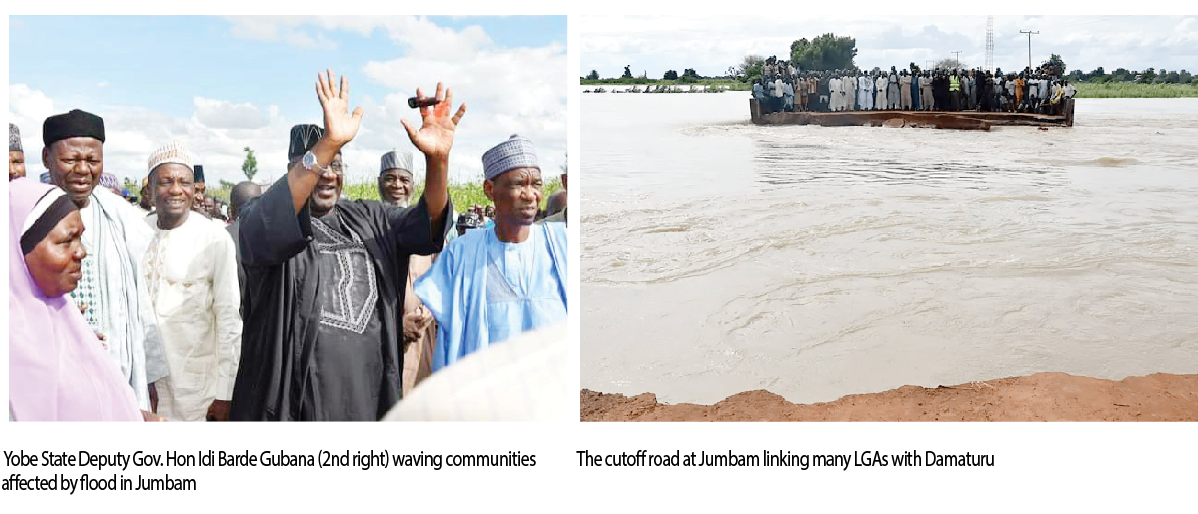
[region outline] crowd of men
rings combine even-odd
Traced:
[[[1027,69],[1017,75],[978,69],[937,69],[908,73],[908,70],[854,70],[802,71],[785,61],[777,61],[771,58],[763,65],[761,77],[753,82],[753,96],[761,104],[763,113],[812,111],[819,112],[890,110],[1014,112],[1061,115],[1067,100],[1075,95],[1075,88],[1062,77],[1045,68]]]
[[[531,330],[565,322],[567,301],[564,190],[560,214],[541,220],[542,177],[534,143],[516,134],[483,154],[484,190],[494,206],[474,206],[463,213],[481,221],[464,228],[448,196],[449,154],[465,105],[452,112],[453,94],[441,85],[420,109],[421,126],[401,121],[412,143],[425,160],[424,194],[414,199],[412,152],[392,151],[381,156],[378,182],[380,201],[344,198],[341,149],[357,135],[362,110],[348,111],[348,80],[343,76],[338,88],[331,73],[321,74],[316,86],[325,126],[297,125],[291,129],[287,173],[271,185],[242,182],[232,189],[227,211],[217,208],[205,189],[203,169],[183,142],[168,142],[149,155],[139,202],[131,202],[127,191],[103,186],[105,120],[79,109],[44,120],[42,157],[49,183],[63,191],[82,218],[81,252],[73,256],[78,271],[62,267],[73,317],[91,329],[80,345],[102,347],[145,419],[180,421],[225,420],[379,420],[422,380],[466,357]],[[29,407],[27,401],[43,402],[69,389],[54,381],[74,380],[52,369],[33,370],[22,356],[9,362],[28,383],[11,383],[10,419],[74,418],[61,409]],[[10,123],[10,180],[28,181],[19,129]],[[9,335],[26,334],[15,317]],[[10,194],[31,190],[21,181]],[[86,418],[117,419],[104,412]]]

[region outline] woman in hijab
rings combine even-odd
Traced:
[[[10,228],[9,365],[10,417],[20,421],[76,420],[81,421],[140,421],[147,418],[138,408],[133,392],[105,351],[100,340],[85,322],[78,307],[64,296],[76,287],[81,276],[81,262],[85,255],[81,238],[83,224],[78,210],[61,189],[25,177],[10,181]]]

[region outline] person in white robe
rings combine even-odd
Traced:
[[[169,375],[156,383],[159,399],[157,413],[172,421],[227,421],[240,354],[242,326],[235,243],[224,228],[191,209],[194,199],[192,157],[182,144],[173,141],[151,154],[148,164],[156,211],[145,219],[155,232],[145,257],[146,276],[151,300],[157,320]]]
[[[82,242],[88,256],[83,259],[79,286],[68,295],[81,310],[86,322],[100,337],[109,355],[118,366],[132,389],[141,410],[152,411],[157,394],[150,385],[166,375],[167,371],[160,344],[157,324],[150,306],[142,266],[142,259],[153,234],[143,220],[145,213],[108,189],[98,186],[104,168],[103,145],[105,139],[104,122],[99,116],[78,109],[50,117],[44,121],[42,158],[50,183],[64,190],[79,208],[84,227]]]
[[[829,92],[830,96],[829,101],[829,111],[835,112],[841,110],[841,80],[837,77],[834,76],[829,79]]]
[[[873,106],[873,96],[872,92],[873,80],[863,71],[861,75],[857,80],[858,84],[858,103],[861,110],[872,110]]]
[[[856,101],[856,78],[850,74],[846,74],[842,79],[842,89],[845,98],[844,105],[846,111],[850,111],[857,110]]]
[[[921,109],[927,111],[934,110],[938,107],[935,104],[933,92],[933,79],[926,70],[919,77]]]
[[[880,74],[875,81],[875,99],[874,101],[875,109],[880,110],[886,109],[887,105],[888,77],[884,74]]]
[[[1040,80],[1040,86],[1039,91],[1041,98],[1042,105],[1045,105],[1051,101],[1054,92],[1051,89],[1051,82],[1045,75]]]
[[[913,103],[911,92],[912,77],[906,73],[906,69],[899,75],[899,80],[901,107],[904,110],[908,110],[912,109]]]
[[[782,79],[780,77],[773,80],[774,87],[772,91],[774,105],[773,106],[773,110],[777,112],[782,110],[784,92]]]

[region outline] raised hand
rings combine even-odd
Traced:
[[[400,120],[411,141],[426,157],[435,158],[447,158],[453,143],[454,134],[456,127],[466,110],[466,106],[463,102],[454,115],[450,116],[453,98],[452,90],[448,88],[443,88],[443,84],[438,82],[435,97],[437,103],[431,106],[418,108],[423,122],[418,131],[406,120]],[[425,98],[418,87],[415,95],[421,99]]]
[[[334,87],[331,68],[326,73],[317,75],[316,91],[323,110],[325,134],[324,138],[339,146],[349,142],[354,138],[360,126],[363,111],[361,107],[356,108],[350,116],[348,111],[349,87],[348,79],[342,75],[339,88]]]

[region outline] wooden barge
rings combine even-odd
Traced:
[[[751,121],[758,125],[808,125],[831,126],[876,126],[930,128],[969,130],[988,130],[995,126],[1072,127],[1074,119],[1075,98],[1067,98],[1063,115],[1051,115],[1031,113],[988,112],[972,111],[919,111],[897,110],[880,111],[796,112],[779,112],[764,114],[757,100],[750,98]]]

